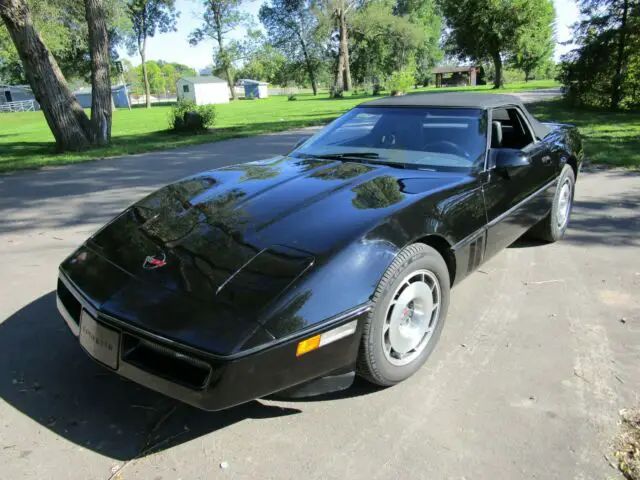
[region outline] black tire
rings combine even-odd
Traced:
[[[390,386],[405,380],[416,372],[425,362],[432,352],[439,339],[448,310],[450,294],[450,279],[447,266],[441,255],[433,248],[424,244],[416,243],[406,247],[398,254],[381,279],[373,296],[373,307],[365,322],[357,365],[357,373],[370,382],[382,386]],[[416,350],[416,357],[405,365],[394,365],[387,357],[383,348],[384,326],[387,316],[387,312],[394,295],[409,275],[423,270],[433,273],[429,280],[437,279],[440,295],[439,308],[431,321],[437,320],[433,328],[433,332],[420,353]]]
[[[568,226],[573,205],[573,201],[575,188],[575,175],[571,166],[565,165],[559,178],[550,213],[541,221],[528,231],[528,236],[550,243],[560,240],[564,235]],[[560,205],[562,186],[568,183],[570,190],[570,196],[568,209],[564,223],[560,224],[557,219]]]

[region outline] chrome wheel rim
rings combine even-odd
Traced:
[[[557,224],[560,228],[564,227],[568,220],[571,204],[571,185],[569,180],[567,179],[563,184],[560,190],[558,201],[558,206],[556,216]]]
[[[434,273],[428,270],[418,270],[405,277],[394,293],[386,312],[382,336],[382,343],[385,356],[390,363],[397,366],[407,365],[419,356],[424,350],[433,336],[439,320],[441,300],[441,290],[438,279]]]

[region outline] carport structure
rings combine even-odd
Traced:
[[[443,79],[445,74],[460,74],[467,73],[467,85],[472,86],[476,85],[477,74],[480,68],[476,66],[462,66],[460,67],[440,67],[433,69],[432,73],[434,73],[436,78],[436,87],[443,87]]]

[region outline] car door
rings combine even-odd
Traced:
[[[536,139],[525,117],[517,106],[493,109],[491,113],[491,145],[486,174],[483,185],[483,191],[487,213],[487,243],[485,253],[487,259],[512,243],[544,217],[550,210],[553,198],[554,190],[549,183],[553,181],[555,169],[551,153],[545,143]],[[502,149],[517,150],[528,160],[521,165],[508,171],[502,171],[496,167],[495,162]]]

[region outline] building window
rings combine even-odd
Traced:
[[[189,86],[187,85],[183,85],[183,93],[189,93]]]

